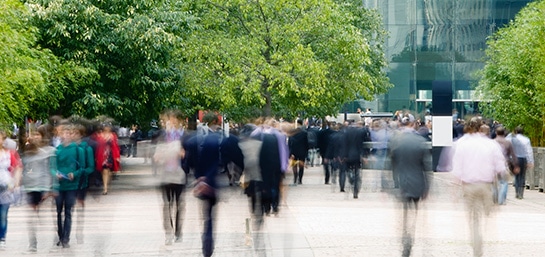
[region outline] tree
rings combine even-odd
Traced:
[[[523,125],[526,133],[530,138],[533,144],[541,146],[545,145],[545,32],[543,24],[545,24],[545,1],[537,1],[530,4],[521,10],[509,25],[497,31],[487,42],[488,46],[486,52],[487,60],[484,68],[480,74],[481,78],[477,90],[481,95],[483,100],[487,102],[482,108],[485,115],[493,117],[512,129],[519,125]]]
[[[172,1],[152,0],[120,0],[112,1],[90,0],[30,0],[26,3],[31,7],[34,23],[40,30],[40,44],[49,49],[57,56],[63,60],[72,62],[94,71],[98,75],[84,83],[73,83],[64,93],[65,100],[60,105],[57,112],[65,116],[75,114],[91,118],[100,115],[109,116],[126,125],[137,122],[144,122],[156,117],[163,109],[183,105],[188,102],[181,97],[179,83],[181,73],[177,67],[180,60],[177,53],[181,42],[181,35],[188,32],[191,21],[191,15],[179,11],[178,4]]]
[[[28,24],[29,12],[19,0],[7,0],[0,3],[0,57],[0,105],[0,124],[4,126],[16,123],[20,125],[24,124],[24,118],[43,119],[48,117],[50,108],[57,108],[62,97],[62,90],[66,82],[75,80],[79,77],[85,77],[88,73],[69,62],[61,62],[48,50],[37,45],[37,29]]]
[[[360,98],[371,100],[375,95],[386,92],[390,85],[385,73],[386,62],[381,46],[386,33],[382,28],[381,20],[376,12],[365,9],[360,1],[306,0],[267,0],[195,0],[186,2],[186,10],[199,17],[196,30],[184,41],[182,53],[184,60],[181,66],[185,97],[191,100],[195,109],[213,109],[221,111],[234,119],[255,115],[269,116],[274,115],[294,116],[303,111],[308,115],[324,116],[337,113],[344,103]]]

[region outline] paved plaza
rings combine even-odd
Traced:
[[[323,184],[322,167],[310,167],[304,171],[303,185],[293,186],[286,185],[284,197],[279,215],[266,217],[262,233],[265,251],[255,252],[251,245],[252,236],[247,233],[247,221],[250,217],[247,198],[239,187],[228,187],[225,175],[220,175],[223,185],[215,219],[215,256],[292,256],[296,257],[369,256],[401,256],[401,206],[394,196],[393,189],[381,189],[380,177],[384,175],[389,176],[388,172],[363,170],[363,188],[357,200],[349,193],[340,193],[338,187]],[[62,249],[55,245],[55,216],[51,201],[46,202],[42,205],[37,253],[28,253],[27,216],[29,212],[25,205],[10,207],[6,250],[0,252],[1,256],[201,256],[201,235],[202,225],[198,200],[192,196],[190,191],[185,192],[186,208],[182,242],[166,246],[161,217],[162,198],[156,188],[157,180],[151,174],[149,165],[141,158],[123,158],[124,170],[118,180],[114,180],[109,194],[103,197],[99,188],[93,189],[88,196],[84,217],[75,211],[70,249]],[[412,256],[472,256],[467,222],[460,187],[454,183],[450,173],[431,173],[431,194],[420,206]],[[484,249],[484,256],[545,256],[545,194],[527,190],[523,200],[514,199],[514,191],[511,186],[506,205],[497,207],[492,216],[487,220]],[[77,221],[83,221],[83,236],[78,236]],[[286,183],[292,182],[292,174],[288,174]]]

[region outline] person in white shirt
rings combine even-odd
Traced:
[[[483,136],[479,132],[480,127],[483,123],[481,118],[475,117],[468,122],[464,128],[464,135],[454,145],[454,151],[452,159],[452,174],[461,181],[462,186],[464,201],[467,208],[474,256],[483,256],[482,244],[483,245],[481,221],[484,215],[488,216],[493,205],[493,182],[498,175],[502,175],[506,170],[506,165],[504,157],[499,144],[490,138]]]
[[[523,135],[523,128],[519,126],[514,129],[514,135],[511,135],[510,139],[516,156],[517,156],[520,172],[517,174],[515,176],[514,186],[516,191],[516,199],[523,199],[524,191],[526,184],[525,180],[526,172],[527,168],[532,168],[534,164],[533,151],[529,138]]]

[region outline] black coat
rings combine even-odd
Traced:
[[[426,196],[429,189],[429,185],[426,176],[425,172],[431,170],[431,165],[428,160],[430,152],[425,146],[426,140],[415,132],[403,132],[391,139],[390,146],[390,152],[392,165],[392,169],[399,175],[399,184],[402,197],[407,198],[421,198]]]
[[[343,133],[339,131],[333,131],[333,129],[331,133],[329,136],[329,141],[326,152],[325,151],[325,156],[324,158],[328,159],[341,158],[342,156],[342,149],[344,137]]]
[[[308,140],[307,132],[304,130],[299,128],[295,133],[293,136],[289,137],[288,142],[289,149],[290,153],[290,155],[294,155],[296,160],[305,160],[308,152],[309,147]]]
[[[334,131],[329,128],[323,128],[325,129],[321,129],[318,133],[318,147],[322,158],[331,159],[327,157],[327,151],[330,141],[330,137],[331,135]]]
[[[344,160],[348,163],[353,164],[360,164],[362,156],[366,155],[367,152],[363,144],[365,142],[369,142],[370,140],[369,132],[367,128],[356,127],[347,127],[344,131],[344,135],[342,149],[342,156]]]
[[[282,174],[278,144],[276,136],[272,134],[267,134],[263,133],[262,136],[262,143],[261,150],[259,156],[259,164],[261,172],[263,183],[263,187],[265,191],[270,193],[270,190],[278,190],[280,183],[280,179]]]

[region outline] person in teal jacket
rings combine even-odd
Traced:
[[[90,144],[89,145],[90,140],[85,140],[87,135],[87,130],[85,126],[81,124],[76,124],[74,132],[74,141],[84,152],[85,160],[81,167],[83,171],[80,177],[79,182],[78,188],[76,194],[77,207],[76,214],[76,236],[78,244],[83,243],[83,235],[84,215],[85,199],[87,194],[89,177],[95,170],[94,150]]]
[[[61,133],[61,144],[57,148],[56,154],[57,158],[57,170],[54,176],[56,179],[53,187],[56,192],[55,198],[57,214],[57,231],[59,239],[57,245],[65,248],[69,248],[72,219],[72,210],[76,201],[76,194],[83,169],[82,165],[85,161],[85,154],[82,148],[77,145],[73,139],[75,125],[69,124],[62,124]],[[64,221],[63,218],[63,209],[64,211]]]

